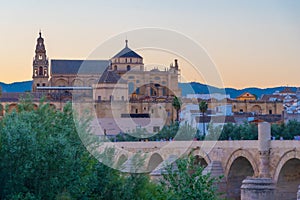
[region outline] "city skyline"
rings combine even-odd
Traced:
[[[30,80],[32,76],[32,60],[39,30],[41,29],[44,38],[49,59],[84,59],[103,42],[120,33],[143,27],[157,27],[177,31],[191,38],[204,47],[216,65],[225,87],[243,88],[248,87],[259,87],[263,88],[277,86],[300,86],[300,81],[297,76],[297,71],[300,63],[300,59],[297,54],[300,50],[300,16],[299,12],[300,2],[294,1],[228,1],[224,2],[210,1],[192,1],[188,3],[180,1],[166,1],[162,3],[158,1],[145,2],[131,1],[125,4],[120,1],[90,1],[86,2],[76,1],[58,2],[60,1],[40,2],[32,0],[25,2],[18,1],[6,2],[0,9],[1,36],[0,57],[0,81],[7,83]],[[144,51],[145,62],[156,63],[166,66],[172,61],[168,55],[152,57]],[[98,59],[108,59],[125,45],[121,40],[118,49],[108,49],[107,54]],[[192,74],[186,76],[186,81],[202,81],[193,79]],[[129,37],[129,44],[134,47],[135,39]],[[185,71],[185,63],[181,62],[180,68]]]

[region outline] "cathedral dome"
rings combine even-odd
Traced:
[[[124,41],[126,42],[125,48],[123,49],[112,58],[127,58],[125,57],[130,58],[142,58],[141,56],[132,50],[128,47],[128,40]]]

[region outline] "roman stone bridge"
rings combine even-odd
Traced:
[[[240,190],[243,180],[249,176],[254,177],[271,178],[275,185],[275,198],[279,200],[290,199],[296,199],[298,188],[300,184],[300,141],[288,141],[270,140],[270,130],[263,128],[259,128],[259,140],[255,141],[193,141],[189,142],[185,141],[157,142],[126,142],[114,143],[125,152],[142,152],[148,155],[144,166],[148,171],[152,171],[151,176],[154,177],[160,176],[160,170],[158,170],[160,163],[173,157],[177,158],[181,154],[191,154],[196,157],[197,164],[202,165],[207,172],[211,172],[213,176],[224,175],[223,182],[219,185],[220,190],[226,193],[226,197],[230,199],[240,199]],[[129,156],[124,153],[118,156],[119,162],[125,162]],[[267,125],[267,129],[271,127]]]

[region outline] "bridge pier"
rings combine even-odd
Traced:
[[[270,177],[270,167],[269,163],[270,153],[271,128],[270,123],[265,122],[258,124],[258,140],[259,146],[258,144],[259,156],[259,173],[258,177],[249,177],[245,179],[242,183],[241,190],[241,200],[256,200],[275,199],[275,185],[273,181]]]
[[[275,199],[275,195],[274,190],[275,192],[275,186],[273,180],[270,178],[254,178],[248,177],[242,182],[241,191],[241,200],[260,200]]]
[[[300,200],[300,184],[298,187],[297,198],[297,200]]]
[[[207,174],[210,173],[212,177],[217,177],[224,176],[224,172],[221,161],[211,161],[213,162],[209,163],[207,167],[203,170],[203,174]],[[226,181],[224,177],[217,183],[218,192],[226,194]],[[223,197],[225,197],[224,195]]]

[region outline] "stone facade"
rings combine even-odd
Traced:
[[[92,97],[88,100],[94,101],[97,114],[98,117],[112,117],[112,111],[115,108],[109,108],[110,101],[123,105],[127,104],[119,110],[125,113],[158,115],[159,111],[154,107],[157,107],[163,110],[168,122],[172,121],[176,118],[174,109],[172,106],[172,99],[176,96],[181,97],[181,91],[178,86],[179,67],[177,59],[169,68],[162,71],[157,68],[147,71],[144,68],[143,57],[132,50],[128,47],[128,41],[123,49],[109,60],[51,60],[51,69],[50,78],[48,75],[48,58],[46,58],[46,52],[43,39],[40,34],[36,48],[36,55],[33,66],[33,92],[39,86],[49,86],[53,88],[57,87],[61,90],[68,87],[81,87],[86,86],[91,88],[92,92]],[[54,89],[46,92],[50,100],[55,93],[60,94]],[[66,94],[74,95],[76,91],[66,90],[62,91]],[[82,96],[88,96],[88,91]],[[40,68],[44,70],[39,71]]]
[[[240,112],[241,113],[245,113],[252,112],[258,114],[267,115],[272,114],[276,114],[281,115],[284,110],[283,106],[283,102],[279,101],[265,101],[261,100],[251,101],[244,101],[232,100],[227,101],[232,104],[232,112],[236,113]]]

